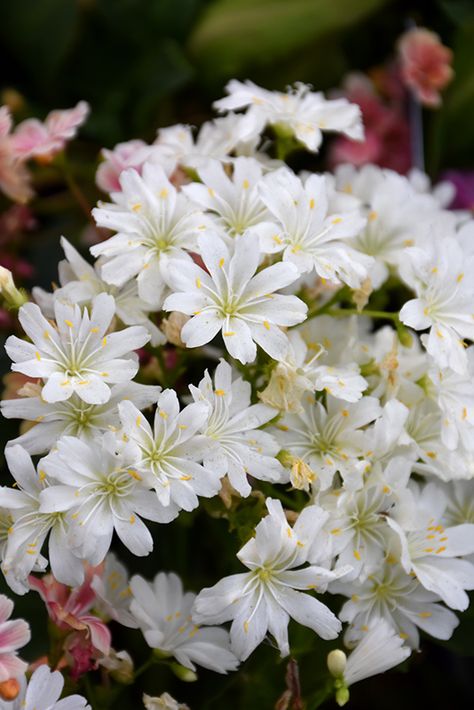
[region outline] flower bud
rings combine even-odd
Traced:
[[[170,664],[171,669],[176,676],[181,680],[185,682],[192,682],[196,681],[198,677],[195,672],[185,667],[178,663],[174,662]]]
[[[168,316],[170,317],[164,319],[161,324],[161,329],[164,333],[168,342],[179,347],[185,347],[185,345],[181,338],[181,331],[183,327],[189,319],[189,316],[179,312],[174,311]]]
[[[333,677],[338,678],[342,678],[346,667],[347,659],[346,655],[341,649],[337,649],[330,652],[327,657],[327,666],[329,671]]]
[[[18,309],[28,301],[28,299],[25,294],[16,287],[13,278],[12,273],[7,269],[1,266],[0,267],[0,291],[3,296],[8,307],[15,309]]]
[[[344,685],[337,689],[335,695],[336,703],[341,707],[345,705],[348,701],[350,696],[348,687]]]

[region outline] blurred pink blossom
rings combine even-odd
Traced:
[[[363,142],[357,143],[342,136],[337,138],[333,143],[330,150],[330,162],[331,166],[346,162],[359,166],[370,163],[395,170],[401,173],[406,173],[410,166],[409,126],[404,113],[404,105],[399,100],[399,93],[390,103],[384,102],[377,92],[373,83],[366,75],[353,73],[346,78],[343,87],[343,94],[350,101],[359,105],[361,109],[365,131],[365,138]],[[394,82],[393,76],[390,84],[386,84],[391,86]]]
[[[442,44],[438,35],[424,28],[413,28],[404,33],[398,43],[398,47],[401,64],[401,74],[403,80],[422,104],[428,107],[438,107],[441,103],[440,91],[446,87],[453,77],[453,71],[451,66],[452,56],[451,50]]]
[[[59,152],[64,149],[66,142],[75,136],[78,128],[85,120],[89,112],[89,105],[81,100],[73,109],[52,111],[47,117],[44,123],[34,118],[23,121],[14,128],[9,108],[5,106],[0,107],[0,190],[13,200],[23,204],[33,197],[34,193],[30,184],[31,178],[25,163],[32,157],[41,162],[49,161]]]
[[[121,172],[126,169],[134,167],[140,175],[143,165],[153,151],[153,148],[141,140],[137,139],[117,144],[112,150],[106,149],[102,149],[102,157],[105,159],[100,164],[96,173],[96,184],[102,190],[108,193],[121,190],[119,179]]]
[[[28,119],[19,124],[16,128],[12,138],[13,147],[17,155],[24,159],[34,158],[51,159],[56,154],[64,149],[67,141],[75,137],[78,129],[85,121],[89,113],[89,105],[84,101],[80,101],[73,109],[57,110],[50,112],[43,123],[35,118]]]

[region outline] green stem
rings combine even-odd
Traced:
[[[134,676],[134,681],[151,667],[157,663],[157,659],[155,657],[151,656],[146,662],[135,671]]]
[[[331,298],[323,305],[317,308],[309,309],[307,317],[308,320],[321,315],[326,314],[331,307],[335,304],[343,300],[349,295],[349,289],[346,285],[335,292]]]
[[[344,309],[342,308],[330,308],[325,312],[329,315],[335,317],[344,317],[351,315],[367,316],[376,319],[384,319],[391,320],[398,323],[399,317],[399,313],[371,310],[364,310],[360,311],[355,308]]]
[[[56,164],[61,172],[68,187],[70,192],[89,221],[95,226],[95,222],[92,217],[90,204],[79,186],[71,170],[65,154],[64,153],[56,158]]]

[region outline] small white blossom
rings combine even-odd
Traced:
[[[168,283],[175,292],[167,298],[164,304],[164,310],[177,311],[193,316],[182,328],[181,337],[188,347],[198,347],[209,342],[221,331],[225,346],[230,354],[243,363],[252,362],[256,356],[256,343],[271,356],[277,359],[283,356],[288,346],[288,339],[279,326],[292,326],[304,320],[307,310],[306,306],[298,297],[274,293],[297,279],[297,269],[291,264],[277,263],[256,273],[261,255],[255,245],[248,246],[245,236],[235,242],[234,251],[230,252],[223,240],[216,235],[206,234],[199,237],[199,250],[208,272],[193,263],[170,263]]]
[[[344,605],[339,615],[341,620],[351,623],[346,635],[347,643],[358,641],[369,629],[375,618],[382,618],[413,648],[419,648],[419,628],[436,638],[446,640],[450,638],[459,621],[454,613],[439,603],[441,599],[438,595],[426,590],[412,575],[407,574],[394,558],[389,556],[387,562],[373,571],[365,581],[356,580],[346,583],[335,583],[330,590],[350,598]]]
[[[130,609],[149,646],[168,656],[174,656],[179,663],[188,669],[196,670],[196,665],[221,673],[236,670],[238,661],[230,649],[228,632],[221,628],[197,626],[192,620],[191,614],[196,595],[190,592],[184,593],[181,581],[176,574],[160,572],[151,584],[138,575],[133,576],[130,582],[132,597]]]
[[[46,539],[49,535],[48,549],[51,568],[54,575],[60,582],[71,585],[80,585],[83,578],[83,567],[73,554],[68,543],[68,527],[66,518],[62,513],[50,512],[44,513],[41,509],[41,493],[48,489],[49,482],[41,463],[36,470],[27,452],[19,445],[7,447],[5,454],[9,468],[15,480],[15,488],[0,487],[0,504],[7,506],[11,511],[13,522],[9,530],[8,541],[3,560],[2,568],[7,582],[16,593],[23,594],[29,590],[28,575],[35,569],[44,570],[48,561],[40,554]]]
[[[350,244],[349,239],[361,232],[367,221],[356,211],[329,214],[329,202],[328,187],[324,176],[311,175],[304,184],[288,167],[268,174],[259,186],[262,200],[272,215],[273,221],[261,224],[256,230],[260,235],[262,252],[271,253],[283,251],[283,260],[294,264],[300,274],[315,270],[320,277],[334,283],[346,283],[356,289],[366,277],[373,261],[371,257],[355,250]]]
[[[138,409],[144,409],[157,401],[162,387],[129,382],[124,384],[112,385],[110,399],[103,404],[88,404],[75,393],[66,401],[50,403],[45,401],[41,396],[2,400],[0,404],[2,415],[7,418],[20,418],[35,423],[27,431],[9,442],[8,446],[20,444],[31,454],[41,454],[50,451],[58,439],[63,435],[75,436],[83,440],[89,441],[97,435],[109,430],[117,431],[118,405],[123,400],[131,400]]]
[[[145,484],[156,491],[155,503],[167,522],[175,517],[181,509],[192,510],[198,506],[198,496],[211,497],[218,492],[220,485],[220,472],[206,469],[199,463],[202,459],[202,450],[197,433],[205,424],[208,418],[208,405],[202,402],[190,404],[180,412],[178,399],[174,390],[165,390],[158,399],[153,428],[134,405],[130,402],[123,402],[118,406],[124,434],[127,441],[134,467],[139,473]]]
[[[421,340],[440,368],[450,367],[459,374],[467,373],[468,362],[463,339],[474,339],[474,321],[472,305],[474,296],[474,257],[465,255],[455,239],[448,236],[440,242],[434,239],[424,249],[414,248],[406,251],[409,259],[402,272],[403,278],[416,293],[416,298],[405,303],[400,312],[400,321],[417,330],[430,329],[429,335],[421,335]]]
[[[190,260],[187,250],[195,249],[197,235],[204,225],[204,215],[191,205],[186,197],[171,184],[160,166],[146,162],[141,176],[133,169],[126,170],[120,175],[121,193],[113,193],[114,204],[102,204],[92,212],[98,226],[113,230],[117,233],[106,241],[93,246],[91,250],[93,255],[102,257],[100,272],[102,277],[107,283],[120,287],[136,276],[140,298],[156,309],[162,304],[166,286],[166,274],[170,258],[186,261]]]
[[[328,515],[318,506],[309,506],[303,510],[293,528],[288,525],[280,502],[267,498],[267,506],[270,513],[257,525],[254,538],[247,542],[237,555],[239,559],[250,571],[224,578],[213,587],[202,590],[196,599],[194,617],[198,623],[220,623],[232,620],[231,635],[231,648],[241,660],[245,660],[263,640],[269,630],[274,638],[283,657],[289,654],[288,625],[290,617],[313,630],[324,639],[336,639],[341,627],[340,622],[325,605],[309,594],[302,593],[312,590],[325,591],[328,582],[348,572],[347,568],[337,573],[313,564],[307,567],[301,568],[312,556],[312,550],[318,543],[318,536]]]
[[[322,141],[322,130],[341,132],[355,140],[362,140],[363,134],[360,109],[357,105],[349,103],[346,99],[326,100],[322,93],[311,92],[309,86],[300,83],[286,93],[266,90],[249,81],[243,82],[232,80],[226,86],[228,96],[215,102],[214,106],[221,111],[226,111],[247,108],[246,116],[251,134],[257,136],[262,132],[267,124],[291,134],[310,151],[317,152]]]
[[[208,418],[201,430],[203,435],[204,467],[211,471],[218,472],[220,476],[228,475],[230,483],[242,496],[250,495],[251,488],[247,480],[247,474],[261,480],[284,483],[287,479],[284,468],[275,458],[280,448],[275,438],[268,433],[257,429],[275,416],[275,410],[263,404],[250,405],[251,385],[239,378],[232,381],[232,367],[222,359],[214,374],[214,385],[207,371],[198,388],[190,384],[190,390],[195,402],[206,402],[209,406]]]
[[[81,559],[86,559],[94,566],[100,564],[109,550],[114,530],[125,546],[136,556],[146,556],[153,548],[153,540],[149,531],[139,516],[152,521],[162,520],[162,512],[156,504],[156,499],[142,483],[141,477],[134,467],[132,459],[123,451],[119,451],[116,439],[112,433],[107,433],[88,444],[74,437],[64,437],[58,442],[55,450],[41,462],[48,476],[55,483],[42,492],[40,512],[52,515],[69,512],[70,530],[69,545]]]
[[[0,710],[92,710],[85,697],[75,694],[61,698],[64,684],[64,677],[60,671],[51,671],[47,665],[40,665],[36,669],[27,683],[26,677],[22,678],[19,695],[12,702],[0,701]]]
[[[55,302],[55,324],[47,321],[36,304],[26,303],[19,311],[19,320],[25,332],[31,339],[31,343],[13,336],[9,337],[5,346],[8,354],[13,361],[12,369],[34,378],[43,378],[46,382],[41,392],[41,397],[48,402],[57,402],[67,400],[75,393],[85,402],[92,404],[103,404],[111,398],[109,383],[123,383],[133,378],[138,370],[138,359],[133,351],[144,345],[150,337],[142,326],[134,326],[115,333],[106,334],[115,312],[114,298],[104,293],[93,299],[91,311],[85,309],[82,313],[78,306]]]

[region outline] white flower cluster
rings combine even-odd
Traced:
[[[136,142],[109,153],[101,169],[102,182],[115,166],[126,163],[118,178],[120,188],[92,212],[98,226],[113,233],[90,249],[97,263],[91,267],[64,238],[65,261],[60,264],[60,287],[50,294],[35,290],[36,302],[22,306],[18,315],[27,339],[10,336],[6,346],[14,371],[26,376],[19,398],[3,400],[2,414],[29,422],[5,452],[15,486],[0,488],[3,521],[2,568],[8,584],[18,593],[28,592],[30,574],[50,568],[58,581],[75,587],[83,582],[83,560],[95,566],[105,560],[114,534],[136,556],[148,555],[154,547],[148,521],[165,524],[225,490],[231,505],[246,507],[245,498],[263,488],[268,511],[237,555],[245,570],[195,594],[184,593],[177,575],[158,572],[153,584],[133,575],[125,609],[110,601],[114,617],[141,628],[147,643],[194,672],[196,664],[222,672],[234,670],[270,633],[283,656],[289,654],[288,625],[290,617],[325,639],[335,639],[346,621],[345,642],[356,649],[337,676],[346,685],[402,662],[419,645],[419,630],[441,639],[449,639],[474,587],[474,285],[474,221],[445,209],[435,194],[386,169],[342,167],[333,175],[298,173],[265,152],[264,130],[274,138],[277,159],[283,157],[282,146],[317,151],[326,128],[360,140],[362,131],[358,109],[342,99],[330,102],[303,85],[283,94],[233,80],[216,108],[230,113],[204,126],[195,140],[189,126],[162,129],[153,147]],[[133,382],[140,368],[136,351],[146,346],[166,370],[165,348],[190,358],[197,347],[204,363],[218,358],[218,365],[184,390]],[[348,597],[337,618],[319,598],[328,591]],[[181,325],[169,344],[158,325],[170,311]]]

